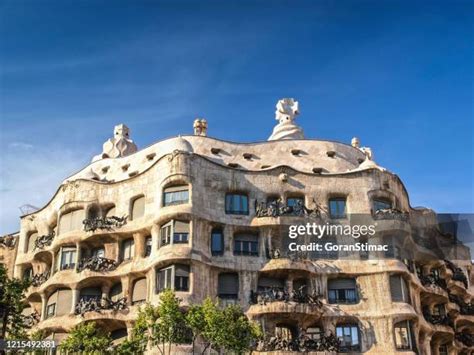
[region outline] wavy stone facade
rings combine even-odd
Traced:
[[[45,330],[50,337],[60,341],[74,325],[94,319],[119,342],[130,331],[141,302],[158,303],[161,288],[172,286],[185,305],[200,302],[208,296],[220,298],[222,303],[239,303],[250,318],[260,323],[272,342],[260,346],[259,351],[286,350],[280,340],[304,336],[317,340],[330,334],[345,334],[343,351],[379,354],[468,354],[472,349],[474,318],[472,311],[474,275],[470,261],[454,265],[440,260],[417,265],[395,259],[375,260],[311,260],[275,254],[281,244],[280,226],[306,222],[305,215],[285,215],[273,217],[258,217],[255,210],[259,202],[279,198],[282,204],[297,199],[310,209],[319,209],[322,220],[331,220],[327,202],[334,198],[344,198],[347,213],[372,214],[374,200],[383,199],[393,210],[406,212],[409,217],[396,223],[408,236],[415,227],[435,221],[435,213],[428,209],[414,209],[410,207],[407,191],[398,177],[373,163],[361,148],[340,143],[314,140],[278,140],[247,144],[227,142],[199,135],[167,139],[127,156],[97,160],[64,182],[45,207],[22,217],[14,273],[16,277],[31,277],[35,283],[28,291],[28,307],[24,314],[37,314],[33,329]],[[377,222],[377,233],[384,233],[384,220]],[[430,238],[444,238],[440,231]],[[439,276],[434,282],[430,277],[433,273]]]

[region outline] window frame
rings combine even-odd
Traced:
[[[260,239],[258,234],[246,233],[235,233],[233,240],[233,256],[244,256],[259,257],[260,255],[259,249],[260,245]],[[252,236],[256,238],[256,241],[238,240],[238,236]],[[245,245],[248,248],[244,248]],[[239,245],[239,248],[236,246]]]
[[[404,320],[394,324],[393,328],[394,330],[394,339],[395,347],[397,351],[402,351],[413,350],[414,348],[413,341],[412,328],[411,324],[409,320]],[[407,334],[407,338],[408,343],[409,344],[405,345],[398,343],[397,334],[397,329],[406,329]]]
[[[191,266],[186,264],[181,264],[177,263],[156,270],[155,279],[156,284],[155,289],[155,293],[159,294],[168,288],[177,292],[190,292]],[[176,267],[183,267],[187,268],[187,276],[176,276]],[[161,274],[165,275],[165,282],[162,289],[161,285]],[[178,289],[175,285],[179,284]],[[168,286],[168,280],[170,284]]]
[[[360,329],[358,324],[354,323],[346,323],[342,324],[338,324],[335,329],[336,333],[336,337],[340,340],[341,345],[340,350],[340,352],[361,352],[362,349]],[[341,340],[341,338],[338,334],[338,329],[342,329],[342,339],[346,336],[345,332],[345,328],[350,330],[351,344],[348,346],[344,345],[344,340]],[[357,336],[357,343],[355,346],[353,343],[354,335],[353,337],[353,332],[354,328],[355,328]]]
[[[392,209],[393,207],[393,203],[390,199],[382,198],[376,198],[372,199],[372,207],[373,213],[375,213],[380,210],[388,209]],[[385,207],[387,208],[378,208],[381,206]],[[379,206],[377,207],[377,203]]]
[[[347,218],[347,198],[345,197],[332,197],[334,198],[329,198],[328,203],[328,207],[329,215],[331,219],[343,219]],[[336,213],[333,213],[333,211],[332,204],[335,203],[336,209]],[[341,213],[339,204],[343,202],[343,209],[342,213]]]
[[[327,284],[328,300],[328,304],[356,304],[360,302],[358,289],[357,284],[357,279],[352,277],[341,278],[329,279]],[[354,288],[331,288],[330,286],[331,282],[338,280],[343,280],[341,279],[350,280],[354,282]],[[353,293],[353,297],[348,295]]]
[[[164,188],[162,194],[162,206],[165,207],[179,205],[189,203],[190,194],[189,193],[190,188],[189,184],[180,184],[176,185],[170,185]],[[185,195],[186,199],[171,199],[171,201],[167,202],[167,197],[182,194],[185,192],[186,193]],[[166,191],[167,189],[176,188],[180,188],[180,187],[184,188],[182,190]]]
[[[65,270],[70,270],[76,268],[77,250],[75,247],[62,247],[60,248],[59,269],[60,271]],[[66,259],[66,255],[73,255],[73,257],[69,257],[69,259],[74,259],[69,263],[65,263],[64,260]]]
[[[130,238],[123,240],[121,243],[121,252],[120,254],[122,263],[123,262],[133,260],[135,252],[134,249],[134,238]],[[126,257],[126,250],[127,250],[129,250],[128,257]],[[128,245],[128,249],[126,249],[127,245]]]
[[[210,247],[211,255],[214,256],[223,256],[225,251],[224,233],[222,228],[214,228],[211,230],[210,243]],[[214,242],[213,244],[214,237],[215,237],[219,238],[220,244],[220,250],[214,250],[213,247]]]
[[[249,194],[242,192],[229,192],[225,194],[225,214],[232,215],[249,215],[250,211],[249,210]],[[238,209],[234,209],[234,205],[237,203],[233,200],[237,197],[239,198],[237,205],[239,206]]]

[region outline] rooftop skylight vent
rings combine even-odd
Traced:
[[[129,162],[128,164],[126,164],[121,167],[124,172],[128,170],[130,166]]]
[[[263,165],[262,164],[261,169],[266,169],[271,167],[271,165]]]
[[[336,156],[336,152],[334,151],[327,151],[326,153],[328,157],[333,158]]]
[[[320,174],[322,173],[324,169],[320,167],[314,167],[312,170],[312,172],[316,174]]]
[[[156,155],[156,153],[151,153],[147,155],[146,154],[146,159],[150,161],[154,159]]]
[[[299,149],[292,149],[291,151],[292,155],[296,156],[300,156],[302,153],[303,152]]]
[[[249,160],[251,160],[253,156],[251,153],[243,153],[243,155],[244,159]]]
[[[228,163],[227,165],[232,168],[237,168],[239,165],[236,163]]]
[[[102,167],[101,171],[103,172],[101,173],[105,173],[103,174],[107,173],[110,168],[110,166],[105,166],[103,167]]]
[[[219,148],[211,148],[211,153],[217,155],[221,152],[221,149]]]

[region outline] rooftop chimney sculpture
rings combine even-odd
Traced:
[[[114,136],[106,141],[103,145],[103,152],[99,155],[95,156],[92,160],[93,162],[101,159],[110,158],[117,158],[127,156],[136,152],[137,151],[137,147],[133,141],[129,138],[130,132],[129,128],[125,124],[120,124],[114,127]]]
[[[299,113],[299,106],[298,101],[296,101],[292,98],[283,98],[277,102],[275,116],[275,118],[279,123],[274,127],[272,135],[270,136],[268,140],[296,139],[304,139],[304,133],[301,127],[297,126],[294,122],[296,117]]]

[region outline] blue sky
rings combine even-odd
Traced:
[[[40,206],[47,202],[63,179],[85,165],[92,156],[100,152],[103,141],[111,135],[114,124],[122,122],[130,126],[135,143],[142,147],[169,136],[191,133],[194,117],[206,117],[209,123],[209,136],[236,141],[265,141],[273,129],[275,104],[280,97],[295,97],[300,103],[301,114],[298,119],[307,137],[348,142],[354,136],[359,136],[363,145],[372,147],[376,162],[401,176],[410,194],[412,206],[425,205],[441,212],[473,212],[473,31],[473,1],[55,1],[3,0],[0,4],[0,136],[2,151],[0,161],[0,234],[18,230],[18,206],[27,203]]]

